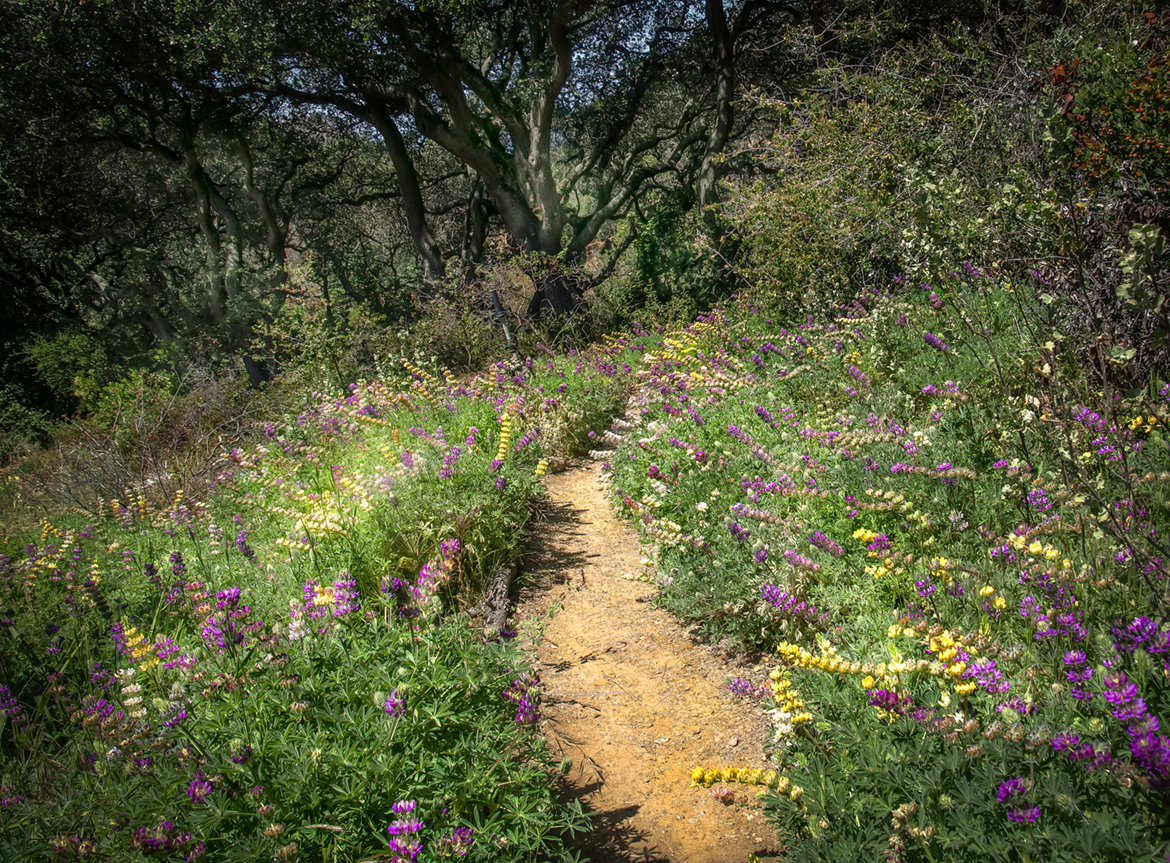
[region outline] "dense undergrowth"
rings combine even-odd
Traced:
[[[579,807],[557,802],[540,734],[538,682],[505,632],[485,630],[470,610],[488,577],[515,559],[549,454],[572,452],[585,427],[604,422],[622,402],[618,374],[625,348],[615,345],[572,356],[551,353],[513,369],[500,365],[462,383],[407,365],[400,381],[352,384],[346,398],[317,398],[296,414],[259,426],[255,443],[223,452],[208,489],[160,498],[154,483],[128,487],[115,497],[90,500],[94,487],[75,487],[73,512],[52,511],[33,536],[10,536],[0,560],[0,675],[0,787],[0,858],[15,859],[313,860],[406,859],[530,860],[568,856],[563,839],[586,826]],[[18,473],[8,476],[6,511],[17,523],[28,500],[43,501]]]
[[[826,316],[784,328],[752,304],[734,314],[715,314],[666,339],[646,360],[635,411],[605,434],[615,499],[653,541],[662,602],[709,639],[724,639],[777,657],[770,680],[735,680],[733,691],[760,699],[775,728],[773,765],[697,766],[695,784],[766,784],[770,816],[790,845],[787,859],[996,860],[1162,859],[1169,847],[1170,740],[1160,727],[1170,692],[1170,573],[1166,564],[1169,386],[1155,379],[1128,396],[1089,381],[1072,345],[1056,345],[1031,288],[968,266],[934,286],[896,282]]]

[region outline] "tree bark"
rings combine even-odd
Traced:
[[[713,235],[718,233],[717,220],[711,206],[719,202],[717,185],[722,173],[718,158],[723,152],[730,137],[734,116],[735,75],[734,45],[722,0],[705,0],[705,12],[708,25],[714,44],[714,56],[716,71],[716,114],[707,137],[697,184],[698,201],[704,221]]]
[[[370,106],[369,119],[382,136],[395,169],[410,235],[423,263],[423,282],[429,296],[436,296],[441,290],[446,276],[443,255],[426,219],[424,205],[417,172],[396,123],[383,105]]]

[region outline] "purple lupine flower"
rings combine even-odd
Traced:
[[[454,474],[458,462],[462,454],[462,448],[457,445],[451,447],[444,457],[439,473],[440,480],[450,478]]]
[[[818,530],[808,537],[808,541],[813,545],[828,552],[832,556],[837,557],[842,556],[845,551],[842,546]]]
[[[417,802],[413,800],[396,802],[392,807],[397,818],[388,826],[390,862],[395,863],[412,863],[421,851],[421,843],[417,835],[423,826],[422,821],[412,815],[417,806]]]
[[[465,857],[472,846],[474,841],[474,829],[470,827],[457,827],[450,834],[439,839],[437,845],[440,855],[448,857]]]
[[[962,677],[966,679],[974,679],[976,683],[988,693],[993,695],[1005,693],[1011,684],[1003,678],[1002,672],[997,669],[995,659],[989,659],[974,663],[963,672]]]
[[[6,785],[0,785],[0,809],[8,809],[18,804],[25,799],[25,796],[13,787]]]
[[[238,531],[234,542],[238,551],[248,560],[251,561],[255,559],[255,552],[248,544],[248,534],[246,529],[241,527]]]
[[[357,581],[348,571],[342,571],[334,583],[333,595],[334,601],[333,617],[341,617],[352,612],[360,611],[360,592],[358,588]]]
[[[164,727],[168,729],[173,729],[177,727],[189,717],[188,711],[180,704],[173,704],[164,715],[170,714],[164,721]]]
[[[1164,789],[1170,779],[1170,738],[1157,734],[1154,729],[1131,734],[1130,751],[1135,762],[1149,773],[1156,781],[1159,787]],[[1151,785],[1156,784],[1152,780]]]
[[[193,778],[187,788],[185,792],[191,799],[194,803],[202,803],[209,795],[213,789],[211,781],[205,776],[201,770],[196,770]]]
[[[926,344],[939,351],[946,351],[949,349],[948,345],[937,336],[930,332],[926,332],[923,337]]]
[[[536,672],[522,674],[516,678],[504,693],[505,698],[517,705],[515,720],[518,725],[535,725],[539,720],[539,677]]]
[[[1116,620],[1110,630],[1115,648],[1122,653],[1131,654],[1139,647],[1143,646],[1158,633],[1158,627],[1156,623],[1146,616],[1134,617],[1128,624],[1123,625],[1120,620]]]
[[[819,571],[822,567],[808,558],[800,554],[794,549],[788,549],[783,554],[783,558],[789,565],[799,568],[806,568],[813,571]]]
[[[0,684],[0,713],[5,716],[8,724],[18,725],[26,718],[22,716],[24,709],[19,701],[6,684]]]
[[[1027,791],[1027,782],[1022,778],[1014,778],[1006,781],[1001,784],[997,793],[998,802],[1005,803],[1011,802],[1026,795]]]
[[[749,531],[738,523],[733,522],[727,526],[730,534],[737,540],[742,542],[750,538],[750,534]]]
[[[501,475],[496,478],[495,483],[495,488],[499,491],[505,491],[507,484],[507,478]]]
[[[405,693],[400,695],[399,691],[395,689],[386,697],[384,708],[386,714],[392,718],[400,718],[405,714],[407,701]]]
[[[1044,512],[1050,510],[1052,506],[1043,488],[1035,488],[1027,494],[1027,499],[1032,508],[1039,512]]]
[[[726,688],[735,695],[743,697],[749,697],[758,699],[763,697],[768,688],[763,684],[754,684],[750,681],[737,676],[731,683],[728,683]]]
[[[869,705],[892,714],[903,715],[908,708],[913,706],[911,696],[899,696],[896,692],[886,689],[875,689],[869,691]]]
[[[1019,823],[1032,823],[1040,817],[1040,806],[1030,805],[1026,799],[1028,788],[1026,781],[1021,778],[1014,778],[1001,783],[997,793],[997,799],[1008,807],[1008,820]]]
[[[1029,805],[1027,806],[1013,807],[1008,809],[1008,817],[1010,821],[1021,823],[1032,823],[1039,819],[1041,812],[1039,805]]]

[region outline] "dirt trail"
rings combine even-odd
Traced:
[[[594,831],[579,846],[592,861],[658,861],[670,863],[746,863],[750,854],[775,855],[779,846],[751,787],[731,786],[737,802],[727,807],[714,799],[710,790],[690,787],[689,772],[693,766],[767,766],[762,747],[766,721],[756,704],[736,702],[726,688],[725,677],[739,675],[762,681],[764,668],[732,667],[714,648],[695,644],[672,616],[651,606],[652,586],[622,577],[641,571],[638,535],[611,514],[595,463],[581,462],[545,479],[550,498],[545,521],[537,524],[525,558],[525,584],[516,616],[535,653],[542,680],[544,728],[553,755],[572,759],[566,794],[580,799],[595,814]],[[537,644],[530,631],[543,624],[543,636]]]

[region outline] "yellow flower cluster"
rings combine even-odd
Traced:
[[[499,443],[496,454],[495,461],[502,462],[506,460],[512,432],[512,419],[508,411],[504,411],[500,417],[500,432]]]
[[[411,390],[424,399],[433,408],[438,408],[438,400],[434,397],[426,386],[417,381],[411,381]]]
[[[758,768],[738,768],[726,767],[711,769],[696,767],[691,770],[691,787],[709,787],[716,783],[737,783],[764,786],[773,790],[778,794],[785,795],[795,803],[804,793],[800,786],[793,785],[788,777],[781,776],[772,770],[765,771]]]
[[[535,479],[540,480],[547,473],[548,467],[548,459],[541,459],[538,463],[535,469],[534,474]]]
[[[1036,561],[1054,562],[1060,561],[1060,569],[1071,569],[1072,565],[1071,561],[1064,558],[1060,550],[1036,540],[1029,541],[1027,536],[1013,535],[1007,538],[1008,544],[1017,551],[1027,554]]]
[[[1148,418],[1144,418],[1139,413],[1129,422],[1128,427],[1130,431],[1137,430],[1145,421],[1146,425],[1146,432],[1151,431],[1159,422],[1159,418],[1152,414]],[[1165,420],[1161,420],[1162,424],[1165,425]]]
[[[297,525],[307,533],[322,535],[330,533],[344,536],[346,529],[331,516],[324,513],[312,513],[298,517]]]
[[[954,563],[943,557],[936,557],[931,559],[930,564],[930,575],[943,581],[947,585],[951,585],[953,578],[949,571],[954,567]]]
[[[283,536],[278,538],[274,541],[276,545],[282,546],[290,551],[308,551],[311,547],[309,543]]]
[[[780,714],[788,716],[787,723],[796,726],[813,720],[811,714],[804,710],[805,704],[782,669],[778,667],[771,672],[771,688]]]
[[[978,651],[975,646],[965,644],[961,633],[949,631],[935,632],[928,637],[927,645],[939,663],[943,664],[942,672],[956,682],[967,668],[966,662],[958,660],[959,649],[964,648],[968,654],[975,656]],[[953,684],[955,691],[961,695],[967,695],[974,691],[977,685],[974,681]]]
[[[906,568],[895,565],[895,561],[891,558],[887,557],[882,561],[880,565],[868,565],[864,566],[864,571],[866,575],[871,576],[875,579],[891,573],[900,574],[904,572]],[[870,552],[871,556],[875,553]]]
[[[140,671],[144,672],[158,664],[159,660],[152,650],[153,645],[133,626],[126,625],[125,619],[123,619],[125,640],[125,651],[129,656],[132,664],[136,665]]]

